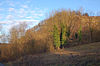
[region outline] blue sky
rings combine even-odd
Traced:
[[[31,27],[38,24],[41,20],[45,19],[48,13],[53,10],[57,10],[62,8],[69,9],[69,8],[73,10],[78,10],[81,6],[86,13],[86,11],[89,12],[91,11],[94,12],[96,15],[98,11],[99,14],[100,8],[99,3],[100,5],[100,0],[0,0],[0,24],[2,24],[5,29],[4,30],[4,31],[8,31],[12,26],[18,24],[22,22],[24,22],[28,23]]]

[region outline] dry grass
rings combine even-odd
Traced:
[[[68,50],[72,51],[77,52],[75,51],[82,53],[100,53],[100,50],[98,50],[100,47],[100,42],[96,42],[96,43],[87,44],[78,46],[67,48],[65,49]]]
[[[93,66],[91,65],[98,66],[100,63],[100,58],[99,54],[100,50],[98,50],[100,47],[100,42],[97,43],[87,44],[74,47],[67,48],[62,50],[56,51],[52,53],[38,54],[39,55],[35,54],[37,55],[30,55],[22,57],[16,61],[7,63],[7,65],[14,66]]]

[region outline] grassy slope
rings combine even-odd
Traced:
[[[65,49],[68,50],[81,53],[96,53],[100,52],[99,48],[100,50],[100,42],[96,42],[96,43],[87,44],[78,46],[67,48]]]
[[[98,66],[100,63],[100,49],[99,51],[100,46],[100,42],[96,43],[94,43],[82,45],[73,47],[67,48],[63,50],[57,51],[53,53],[48,53],[36,55],[33,55],[25,56],[16,61],[7,63],[14,66],[19,66],[17,65],[22,66]]]

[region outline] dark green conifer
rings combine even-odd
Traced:
[[[82,38],[82,26],[80,24],[80,27],[78,31],[79,39],[80,42]]]
[[[64,24],[61,24],[61,31],[60,36],[61,48],[62,48],[65,43],[66,45],[66,28]]]
[[[60,48],[60,37],[58,29],[56,25],[54,25],[54,30],[53,28],[54,31],[53,32],[54,44],[55,48],[58,49]]]

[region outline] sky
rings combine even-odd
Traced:
[[[68,9],[70,8],[72,10],[78,10],[79,8],[83,8],[83,11],[88,12],[92,11],[93,12],[97,14],[99,14],[100,12],[100,8],[99,3],[100,5],[100,0],[0,0],[0,24],[2,24],[4,29],[2,29],[6,32],[7,30],[8,32],[11,27],[20,23],[26,22],[30,27],[32,27],[36,25],[42,20],[43,20],[47,17],[46,13],[47,14],[53,10],[56,10],[64,8],[64,9]]]

